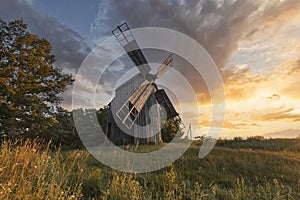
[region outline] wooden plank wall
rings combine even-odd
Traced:
[[[138,117],[135,124],[129,131],[130,135],[126,134],[122,129],[126,129],[126,127],[121,125],[120,120],[115,116],[111,113],[116,113],[121,106],[125,103],[134,92],[144,81],[144,79],[140,73],[123,84],[118,88],[117,87],[115,97],[112,101],[110,106],[110,110],[108,118],[108,122],[111,129],[106,131],[109,135],[109,139],[114,142],[123,144],[134,143],[157,143],[162,142],[160,128],[161,128],[160,115],[159,108],[155,96],[154,92],[150,95],[144,107]],[[155,105],[151,111],[152,117],[152,122],[149,115],[149,110],[152,105]],[[146,125],[145,122],[151,123],[152,124],[145,127],[142,127]],[[139,138],[147,136],[147,138]],[[117,123],[116,120],[119,120]],[[134,137],[130,136],[133,135]]]

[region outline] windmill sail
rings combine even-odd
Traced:
[[[128,129],[130,129],[139,115],[139,114],[143,108],[147,101],[150,95],[154,92],[155,88],[155,86],[151,83],[144,83],[135,91],[123,105],[117,112],[117,116]]]
[[[112,32],[121,45],[126,51],[131,59],[137,67],[141,73],[141,74],[145,76],[148,75],[151,69],[146,59],[138,45],[136,41],[127,24],[123,23],[115,29]]]
[[[154,82],[156,78],[158,78],[165,74],[167,70],[173,67],[173,58],[171,54],[170,54],[158,69],[157,74],[150,74],[151,69],[148,62],[145,57],[138,45],[138,44],[126,23],[123,23],[115,29],[112,32],[120,44],[126,51],[128,55],[133,62],[139,70],[142,77],[145,81],[143,82],[136,82],[128,87],[129,83],[125,83],[126,87],[122,87],[119,91],[123,91],[120,96],[116,96],[117,101],[121,103],[117,107],[116,115],[122,123],[125,126],[130,129],[138,118],[139,115],[148,101],[151,94],[155,94],[155,98],[167,111],[167,119],[175,118],[178,114],[163,89],[156,92],[157,88]],[[128,91],[131,93],[128,95]]]
[[[153,91],[154,91],[155,87],[153,84],[149,83],[141,86],[137,89],[129,99],[129,102],[140,112],[145,104],[146,101]]]
[[[155,95],[157,100],[159,104],[165,108],[167,113],[167,119],[172,119],[178,116],[179,115],[176,111],[174,107],[171,102],[166,93],[163,89],[159,89],[161,90],[156,91]]]
[[[173,67],[174,63],[173,64],[173,59],[172,54],[170,54],[161,65],[158,69],[156,75],[157,79],[158,78],[160,77],[172,67]]]

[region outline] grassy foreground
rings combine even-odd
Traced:
[[[269,143],[274,141],[265,140],[263,145],[252,143],[243,146],[239,143],[231,143],[219,145],[205,158],[200,160],[197,156],[200,144],[194,143],[190,149],[178,160],[170,166],[159,171],[142,174],[132,174],[119,172],[106,167],[90,156],[88,152],[84,150],[63,151],[50,149],[48,144],[43,144],[35,140],[28,140],[15,143],[6,141],[1,144],[0,155],[0,199],[104,199],[300,199],[300,140],[293,140],[293,148],[279,149],[264,149]],[[140,146],[134,148],[151,148],[151,146]]]

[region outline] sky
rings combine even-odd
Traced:
[[[0,0],[0,18],[6,21],[22,18],[28,25],[29,31],[47,39],[51,42],[56,60],[55,66],[61,68],[64,73],[71,73],[75,76],[81,64],[90,51],[100,42],[111,36],[111,30],[123,22],[127,22],[131,28],[154,26],[167,28],[179,31],[189,36],[201,44],[213,59],[222,76],[226,94],[226,113],[223,131],[220,137],[229,138],[237,136],[246,137],[260,135],[267,137],[297,137],[300,133],[300,42],[300,0],[194,0],[188,1],[130,0],[126,1],[112,0],[91,0],[87,1],[71,0],[54,0],[50,1],[42,0]],[[183,96],[171,91],[184,90],[185,85],[177,84],[172,84],[172,76],[167,71],[165,79],[170,81],[173,88],[167,91],[178,110],[179,109],[186,125],[190,123],[199,130],[194,134],[205,134],[211,124],[211,99],[205,83],[202,79],[191,80],[197,97],[197,102],[190,102],[188,98],[182,97],[182,108],[178,108],[177,96]],[[107,104],[112,98],[116,80],[120,79],[125,72],[131,69],[128,58],[121,58],[113,64],[104,80],[99,82],[99,107]],[[86,95],[83,99],[82,105],[73,105],[77,107],[84,106],[94,94],[89,81],[93,74],[88,72],[85,76],[76,80]],[[175,69],[186,76],[192,76],[193,73],[183,59],[178,58]],[[165,54],[145,51],[146,58],[152,62],[161,62]],[[72,87],[64,95],[63,106],[69,110],[72,106]],[[196,105],[200,105],[200,116],[195,110]]]

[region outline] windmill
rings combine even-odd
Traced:
[[[155,80],[161,77],[169,68],[173,67],[173,58],[171,54],[167,57],[158,69],[156,74],[151,74],[149,73],[151,69],[145,57],[127,24],[123,23],[115,29],[112,32],[120,44],[126,51],[128,55],[140,72],[119,86],[115,91],[115,96],[108,106],[109,110],[108,115],[108,119],[106,131],[107,138],[116,143],[122,144],[135,143],[158,143],[162,141],[161,133],[160,130],[163,125],[161,122],[162,117],[166,119],[173,119],[180,120],[179,113],[177,113],[166,93],[163,89],[159,89],[155,83]],[[162,108],[166,111],[164,116],[162,116]]]

